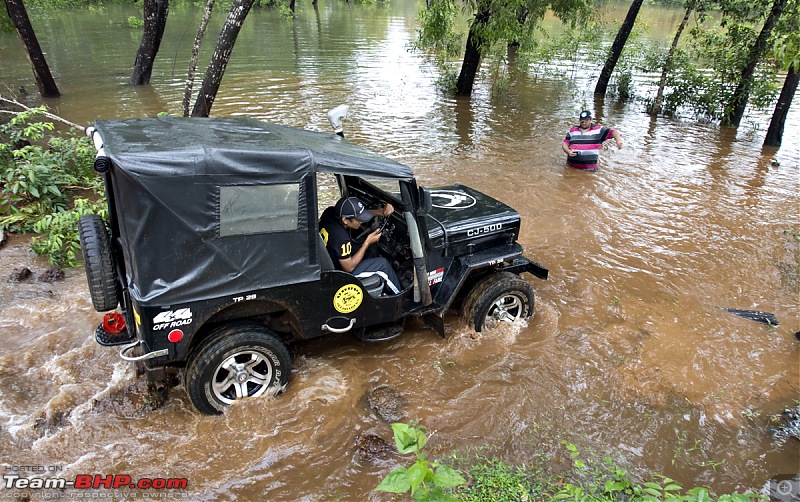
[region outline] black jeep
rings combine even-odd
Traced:
[[[548,271],[524,257],[517,240],[521,217],[512,208],[471,188],[459,185],[427,189],[418,187],[410,168],[347,141],[340,134],[320,133],[242,118],[160,118],[98,121],[87,130],[98,150],[94,168],[105,177],[109,224],[95,214],[80,220],[80,239],[92,303],[99,312],[108,312],[95,333],[101,345],[123,345],[119,353],[158,387],[171,371],[184,370],[184,384],[193,403],[202,413],[219,414],[236,399],[278,392],[288,383],[291,369],[290,342],[350,331],[362,340],[385,340],[401,334],[407,316],[418,316],[442,337],[445,333],[443,315],[451,309],[461,309],[468,324],[478,331],[494,328],[498,323],[530,318],[534,307],[534,290],[519,275],[525,271],[546,280]],[[339,196],[356,196],[370,208],[392,203],[396,211],[383,221],[376,217],[365,231],[384,225],[378,249],[392,264],[405,288],[398,294],[385,293],[377,275],[365,281],[334,267],[319,234],[320,202],[334,202]]]

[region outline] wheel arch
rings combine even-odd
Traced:
[[[491,267],[476,267],[468,268],[463,275],[463,278],[452,293],[450,301],[447,305],[447,310],[459,310],[463,305],[465,300],[477,285],[484,279],[498,272],[498,268],[489,266]]]
[[[280,302],[269,299],[256,299],[230,303],[217,310],[202,322],[201,326],[195,333],[186,352],[187,362],[207,340],[221,327],[235,324],[243,326],[251,325],[260,328],[265,328],[287,345],[301,338],[302,325],[290,307]]]

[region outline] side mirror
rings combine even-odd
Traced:
[[[346,118],[349,110],[349,105],[342,104],[334,108],[327,112],[328,119],[335,133],[340,136],[344,138],[342,120]]]
[[[431,194],[429,189],[424,187],[419,187],[420,211],[424,214],[428,214],[432,207],[432,199]]]

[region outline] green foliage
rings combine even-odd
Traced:
[[[460,12],[466,13],[470,19],[467,30],[476,42],[482,57],[504,54],[509,44],[516,44],[524,51],[536,45],[534,34],[546,13],[551,12],[564,22],[574,27],[578,22],[585,22],[591,11],[591,2],[586,0],[429,0],[419,13],[418,34],[415,45],[417,49],[429,51],[433,54],[440,68],[445,68],[449,62],[461,53],[466,34],[463,30],[456,29],[456,22]],[[503,77],[504,72],[492,72],[493,75]],[[483,22],[477,22],[479,12],[483,14],[480,18]]]
[[[715,500],[721,502],[743,502],[760,499],[759,494],[717,494],[705,487],[694,487],[687,490],[674,480],[662,475],[652,474],[650,480],[639,482],[627,471],[617,466],[611,458],[604,458],[598,466],[595,461],[582,460],[577,447],[571,443],[563,442],[573,462],[573,480],[562,485],[554,495],[554,500],[566,500],[578,502],[614,502],[618,500],[626,500],[630,502],[702,502]]]
[[[454,0],[430,0],[427,8],[421,10],[418,17],[417,39],[413,44],[413,49],[429,55],[432,62],[440,70],[436,82],[436,87],[444,94],[455,94],[458,74],[451,61],[459,55],[462,47],[463,34],[454,29],[458,8]]]
[[[31,247],[37,254],[47,256],[50,263],[60,267],[73,267],[79,265],[81,261],[81,254],[79,240],[78,221],[81,216],[92,214],[98,214],[107,220],[107,207],[104,201],[94,202],[84,198],[76,198],[71,209],[44,215],[34,224],[34,230],[42,236],[33,237]]]
[[[144,26],[144,22],[141,18],[134,16],[129,16],[127,20],[130,27],[134,29],[142,29]]]
[[[34,18],[45,17],[56,14],[60,11],[71,9],[86,9],[90,12],[96,12],[104,10],[104,3],[130,3],[129,1],[121,0],[25,0],[24,4],[28,13],[29,17]]]
[[[599,42],[606,34],[608,27],[602,23],[589,21],[579,29],[569,28],[554,36],[548,32],[542,30],[535,44],[521,51],[520,60],[529,67],[529,71],[539,74],[565,78],[573,78],[586,68],[582,61],[602,61],[606,54],[606,50]]]
[[[696,98],[692,99],[691,95],[687,95],[694,110],[699,111],[708,118],[716,119],[728,114],[732,105],[734,90],[740,79],[742,70],[747,62],[747,58],[758,33],[752,25],[728,21],[724,31],[695,28],[691,30],[693,41],[690,51],[691,59],[701,64],[706,63],[709,69],[691,69],[692,63],[687,63],[685,68],[692,72],[696,85],[693,93]],[[757,67],[750,89],[750,103],[757,108],[764,108],[773,102],[776,88],[773,82],[775,75],[775,67],[768,60]]]
[[[0,226],[14,232],[45,234],[33,240],[33,248],[37,253],[46,254],[52,263],[62,266],[71,266],[77,264],[77,219],[82,214],[101,212],[103,204],[92,204],[85,198],[76,197],[79,193],[90,194],[94,200],[104,200],[102,182],[92,168],[94,151],[91,141],[86,136],[54,135],[54,124],[39,120],[46,110],[44,106],[13,114],[11,120],[0,127]]]
[[[398,467],[388,474],[374,490],[395,493],[406,493],[410,491],[411,497],[418,501],[449,501],[458,500],[443,490],[466,483],[465,479],[458,471],[437,462],[428,462],[422,450],[428,441],[424,426],[412,422],[408,424],[396,423],[392,424],[396,446],[400,454],[415,454],[417,460],[409,467]]]
[[[450,95],[454,94],[456,91],[458,76],[456,69],[450,65],[440,65],[440,73],[436,80],[436,86],[443,94]]]
[[[0,8],[0,33],[10,33],[14,31],[14,27],[12,22],[8,15],[6,8]]]
[[[418,23],[416,47],[420,49],[427,49],[446,58],[456,57],[460,53],[463,35],[455,30],[455,20],[458,10],[454,0],[430,0],[428,7],[420,11],[418,18]]]
[[[457,492],[457,499],[468,502],[479,502],[490,500],[497,502],[525,502],[549,499],[543,495],[548,493],[549,483],[547,477],[523,467],[513,467],[508,465],[496,458],[491,459],[479,458],[478,463],[470,467],[469,472],[472,481],[468,486],[459,488]]]
[[[782,70],[788,70],[791,64],[795,69],[800,68],[800,3],[796,2],[788,2],[786,8],[778,22],[771,41],[772,49],[772,55]]]
[[[742,69],[758,33],[753,25],[726,18],[716,27],[709,26],[714,20],[704,14],[698,23],[689,30],[689,41],[682,47],[678,47],[673,57],[671,70],[667,75],[662,112],[666,115],[687,115],[707,120],[717,120],[729,113],[735,88],[741,78]],[[767,58],[758,66],[750,88],[750,105],[756,109],[767,109],[773,104],[777,89],[775,78],[777,68],[773,59]],[[642,60],[638,69],[644,73],[660,74],[665,62],[666,52],[657,46],[650,50]]]
[[[294,21],[295,13],[291,9],[289,5],[285,3],[281,2],[278,7],[281,18],[285,21],[290,22]]]

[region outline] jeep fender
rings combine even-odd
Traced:
[[[445,279],[441,284],[435,296],[436,303],[442,307],[441,312],[444,313],[450,309],[457,297],[461,294],[463,286],[477,273],[500,271],[506,271],[519,275],[526,272],[546,281],[549,273],[547,269],[536,263],[522,256],[522,246],[515,242],[499,249],[496,247],[486,251],[460,257],[454,260],[446,273],[448,278],[459,278],[455,280]]]

